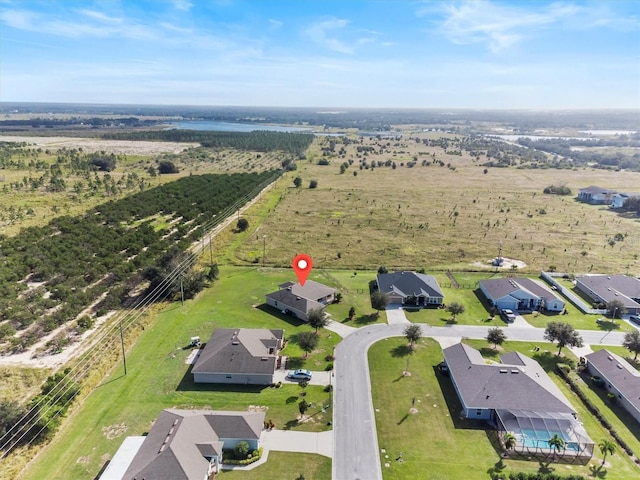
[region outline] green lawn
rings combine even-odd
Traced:
[[[321,412],[322,404],[329,401],[329,394],[320,386],[307,386],[306,400],[315,405],[307,412],[313,415],[313,421],[298,424],[296,419],[301,388],[293,384],[275,388],[194,385],[185,360],[190,351],[182,349],[192,335],[200,335],[205,342],[215,327],[284,328],[289,342],[283,353],[292,357],[294,365],[315,370],[324,370],[328,363],[325,358],[340,339],[338,335],[322,329],[320,346],[306,359],[294,341],[296,333],[312,329],[308,326],[260,306],[265,294],[277,288],[277,284],[290,278],[290,272],[280,271],[263,272],[248,268],[221,268],[221,278],[213,287],[201,293],[196,300],[171,304],[147,327],[127,356],[128,373],[123,377],[121,364],[74,410],[51,444],[31,464],[22,477],[28,479],[52,478],[83,479],[95,476],[103,465],[115,452],[125,436],[141,434],[149,429],[153,420],[163,408],[204,408],[245,411],[249,408],[266,409],[266,418],[274,420],[276,427],[313,431],[326,430],[332,411]]]
[[[453,480],[475,478],[489,478],[489,473],[501,470],[505,472],[521,471],[536,472],[541,466],[535,462],[509,460],[500,462],[499,451],[495,449],[495,434],[481,423],[460,419],[458,415],[461,407],[449,378],[438,374],[434,368],[442,359],[441,348],[434,340],[421,339],[410,361],[411,377],[402,377],[401,372],[406,368],[406,359],[393,354],[398,348],[407,342],[400,337],[379,342],[370,348],[369,357],[372,378],[376,379],[372,384],[372,389],[380,449],[386,450],[381,456],[384,480],[422,478],[425,472],[429,472],[429,479]],[[540,348],[535,357],[546,368],[552,368],[555,362],[553,344],[506,342],[504,352],[516,349],[534,357],[534,345]],[[559,379],[551,375],[579,412],[579,417],[596,443],[608,436],[596,420],[589,416],[578,400]],[[617,454],[607,460],[611,465],[606,479],[636,479],[639,471],[625,455]],[[577,473],[589,477],[591,473],[589,467],[551,464],[554,471],[563,474]],[[481,340],[468,342],[491,356],[491,347]],[[409,413],[414,397],[417,414]],[[397,461],[401,451],[403,461]],[[602,469],[599,476],[605,473]]]
[[[281,452],[270,452],[267,463],[249,471],[222,471],[220,474],[216,475],[216,479],[227,480],[262,480],[267,479],[290,480],[297,480],[301,474],[305,480],[331,480],[331,459],[318,455]]]

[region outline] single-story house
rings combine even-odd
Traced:
[[[624,193],[620,192],[612,195],[610,201],[610,208],[615,209],[623,207],[625,201],[631,198],[640,198],[640,193]]]
[[[421,306],[434,305],[440,305],[443,303],[444,295],[435,277],[411,271],[398,271],[400,272],[377,274],[377,283],[379,291],[385,293],[389,298],[389,304],[395,304]]]
[[[605,349],[604,349],[585,355],[587,362],[587,368],[592,375],[601,377],[607,390],[615,395],[619,403],[640,423],[640,373],[631,365],[625,360],[619,356]]]
[[[274,372],[280,365],[281,358],[279,354],[283,344],[284,330],[254,329],[216,329],[195,361],[192,371],[195,383],[218,383],[264,385],[269,385],[273,382]]]
[[[548,456],[552,453],[547,441],[555,432],[563,436],[570,456],[590,459],[593,453],[593,443],[576,418],[576,411],[538,362],[518,352],[507,353],[501,356],[501,363],[487,364],[479,351],[463,343],[459,343],[443,349],[444,360],[455,390],[462,405],[461,417],[483,420],[494,424],[501,433],[511,432],[516,438],[517,443],[515,451],[522,454]]]
[[[601,303],[605,304],[613,300],[619,300],[623,302],[626,308],[628,314],[636,314],[640,313],[640,281],[636,278],[624,275],[586,275],[584,276],[576,277],[576,288],[593,300],[593,302]]]
[[[580,201],[592,204],[609,204],[611,200],[612,195],[616,193],[615,191],[607,189],[592,185],[588,187],[580,189],[579,190],[577,198]]]
[[[479,285],[480,289],[490,304],[498,309],[510,309],[516,311],[522,310],[527,311],[537,310],[558,311],[562,311],[565,306],[565,302],[558,297],[550,290],[533,280],[528,278],[499,278],[493,279],[480,280]]]
[[[264,412],[235,412],[195,410],[166,409],[161,412],[146,436],[132,438],[144,440],[136,444],[138,448],[129,464],[124,466],[121,462],[110,464],[100,478],[102,480],[208,480],[213,472],[218,472],[222,457],[223,450],[232,449],[241,441],[247,441],[250,451],[258,449],[265,416]],[[131,447],[126,438],[121,447]],[[123,458],[118,450],[114,458]]]
[[[266,295],[266,303],[269,305],[282,311],[286,310],[298,318],[303,321],[307,321],[309,312],[315,309],[323,309],[334,301],[337,290],[312,280],[306,280],[303,286],[298,283],[288,282],[279,285],[279,290]]]

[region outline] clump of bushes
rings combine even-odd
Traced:
[[[250,451],[246,454],[246,458],[242,459],[235,458],[235,451],[225,451],[224,453],[223,464],[238,465],[248,465],[253,463],[257,461],[261,458],[263,452],[263,448],[261,447],[257,450]]]
[[[563,196],[569,195],[573,194],[572,193],[571,189],[565,185],[555,186],[557,185],[551,185],[546,187],[543,191],[544,194],[565,195]]]

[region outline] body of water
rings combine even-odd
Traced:
[[[239,123],[210,121],[177,121],[169,124],[172,128],[203,131],[241,132],[248,132],[260,130],[282,132],[305,132],[312,133],[311,128],[276,125],[256,124]]]

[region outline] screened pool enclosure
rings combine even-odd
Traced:
[[[506,434],[511,433],[515,439],[515,446],[509,452],[509,456],[519,456],[548,459],[553,458],[571,463],[585,463],[593,456],[594,444],[580,423],[569,413],[557,413],[516,410],[496,410],[496,418],[497,428],[503,443]],[[562,440],[563,446],[558,445],[554,446],[555,442],[551,440],[556,435]]]

